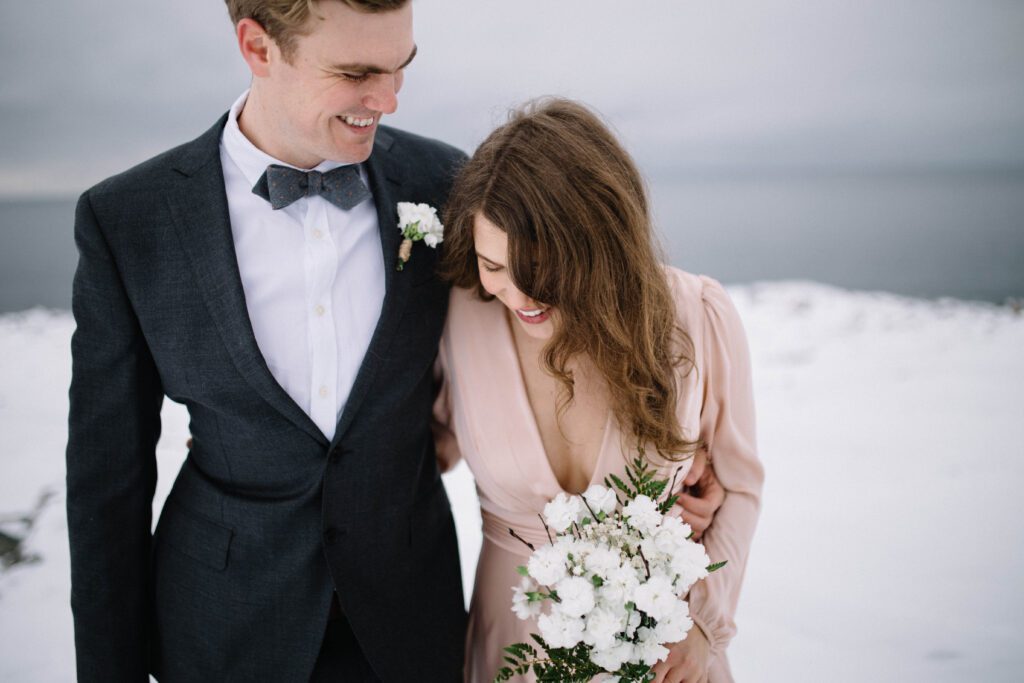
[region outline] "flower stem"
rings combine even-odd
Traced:
[[[515,538],[524,544],[532,551],[536,550],[535,549],[534,545],[530,543],[517,534],[513,529],[509,528],[509,532],[511,536]]]

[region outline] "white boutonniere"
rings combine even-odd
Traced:
[[[428,247],[435,248],[443,239],[444,227],[437,215],[437,210],[433,207],[424,203],[398,202],[397,207],[399,219],[398,227],[404,238],[399,249],[397,270],[401,271],[409,260],[411,256],[413,241],[423,241]]]

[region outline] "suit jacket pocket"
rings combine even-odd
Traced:
[[[161,516],[157,533],[166,543],[187,556],[217,571],[223,571],[227,568],[230,546],[235,531],[187,509],[176,503],[169,500]]]

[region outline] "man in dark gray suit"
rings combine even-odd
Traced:
[[[434,390],[431,370],[445,314],[448,290],[434,275],[436,251],[419,242],[400,271],[396,203],[406,201],[441,207],[463,154],[447,145],[381,126],[380,117],[395,110],[404,68],[414,55],[411,5],[403,0],[228,0],[240,49],[254,76],[251,88],[206,134],[87,190],[78,203],[75,232],[80,258],[74,284],[73,373],[67,459],[67,501],[79,681],[145,681],[150,672],[162,681],[461,680],[465,615],[454,526],[435,460],[429,421]],[[188,406],[193,443],[153,534],[150,527],[163,396]]]

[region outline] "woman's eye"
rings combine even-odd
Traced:
[[[485,263],[481,264],[485,271],[492,273],[498,272],[498,271],[502,270],[502,267],[498,266],[493,267]]]

